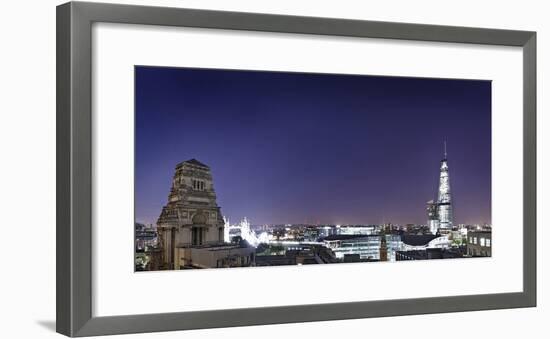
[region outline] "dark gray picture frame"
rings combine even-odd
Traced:
[[[186,9],[75,2],[57,6],[57,255],[57,331],[68,336],[84,336],[238,326],[436,313],[526,307],[536,306],[536,32],[335,19]],[[392,300],[222,310],[100,317],[93,317],[92,310],[92,117],[92,36],[91,29],[94,22],[191,27],[375,38],[513,46],[523,48],[523,152],[523,185],[523,292]]]

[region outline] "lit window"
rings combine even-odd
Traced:
[[[469,242],[472,243],[473,243],[473,238],[471,237],[469,237]]]
[[[491,239],[486,239],[486,247],[491,247]]]
[[[475,236],[473,239],[473,244],[477,244],[477,239]]]
[[[485,238],[480,238],[480,244],[481,246],[485,246]]]

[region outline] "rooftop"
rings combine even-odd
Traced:
[[[406,244],[408,245],[415,246],[420,246],[427,245],[429,242],[438,237],[437,235],[410,235],[405,234],[401,235],[401,241]]]
[[[176,166],[178,167],[184,164],[188,164],[201,167],[208,168],[210,167],[194,158],[189,160],[188,160],[181,163]]]
[[[243,247],[238,244],[224,243],[207,243],[205,244],[200,245],[184,244],[179,244],[175,247],[179,248],[183,248],[200,249],[211,251],[220,251],[236,249],[242,249]]]
[[[378,237],[381,235],[375,234],[371,235],[351,234],[339,234],[337,235],[330,235],[322,239],[327,241],[342,240],[346,240],[358,238]]]
[[[473,231],[468,231],[468,234],[470,235],[481,234],[479,235],[486,234],[491,234],[492,232],[493,231],[485,230],[471,230]]]

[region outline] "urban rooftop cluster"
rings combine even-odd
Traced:
[[[415,224],[396,225],[389,223],[373,225],[313,225],[307,224],[253,225],[245,218],[235,225],[224,217],[217,203],[210,168],[194,158],[177,165],[168,197],[168,202],[163,208],[156,224],[146,226],[137,222],[135,228],[135,267],[136,271],[151,270],[170,270],[206,268],[266,266],[365,262],[487,257],[491,257],[491,225],[485,224],[468,225],[454,223],[449,169],[445,144],[444,158],[440,161],[437,198],[427,202],[426,210],[427,222],[421,225]]]

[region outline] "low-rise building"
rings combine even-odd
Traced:
[[[242,246],[231,244],[209,244],[211,245],[179,247],[175,247],[175,265],[174,269],[203,268],[241,267],[255,266],[255,248],[248,246]]]
[[[284,253],[266,254],[270,252],[265,252],[262,254],[257,255],[255,260],[256,266],[267,266],[290,265],[324,264],[340,262],[339,261],[331,250],[323,246],[317,245],[300,245],[284,249]]]
[[[361,260],[380,260],[380,249],[382,241],[380,237],[385,237],[386,245],[386,258],[389,262],[394,260],[394,252],[399,249],[400,243],[400,236],[395,234],[387,234],[385,235],[332,235],[324,238],[323,241],[324,245],[332,251],[339,260],[344,260],[345,254],[358,254]]]
[[[469,231],[467,235],[467,255],[474,257],[490,257],[491,255],[492,240],[491,235],[491,231]]]
[[[396,251],[404,251],[425,250],[428,248],[446,248],[450,247],[450,243],[447,237],[428,234],[419,235],[413,234],[389,233],[391,234],[363,235],[332,235],[323,239],[325,246],[331,249],[339,260],[343,260],[346,254],[359,254],[361,260],[379,260],[396,261]],[[385,239],[385,249],[381,250],[383,244],[382,237]]]
[[[463,258],[463,250],[456,248],[451,249],[435,248],[427,248],[423,250],[397,251],[396,254],[396,261],[415,260],[423,260],[440,259]]]

